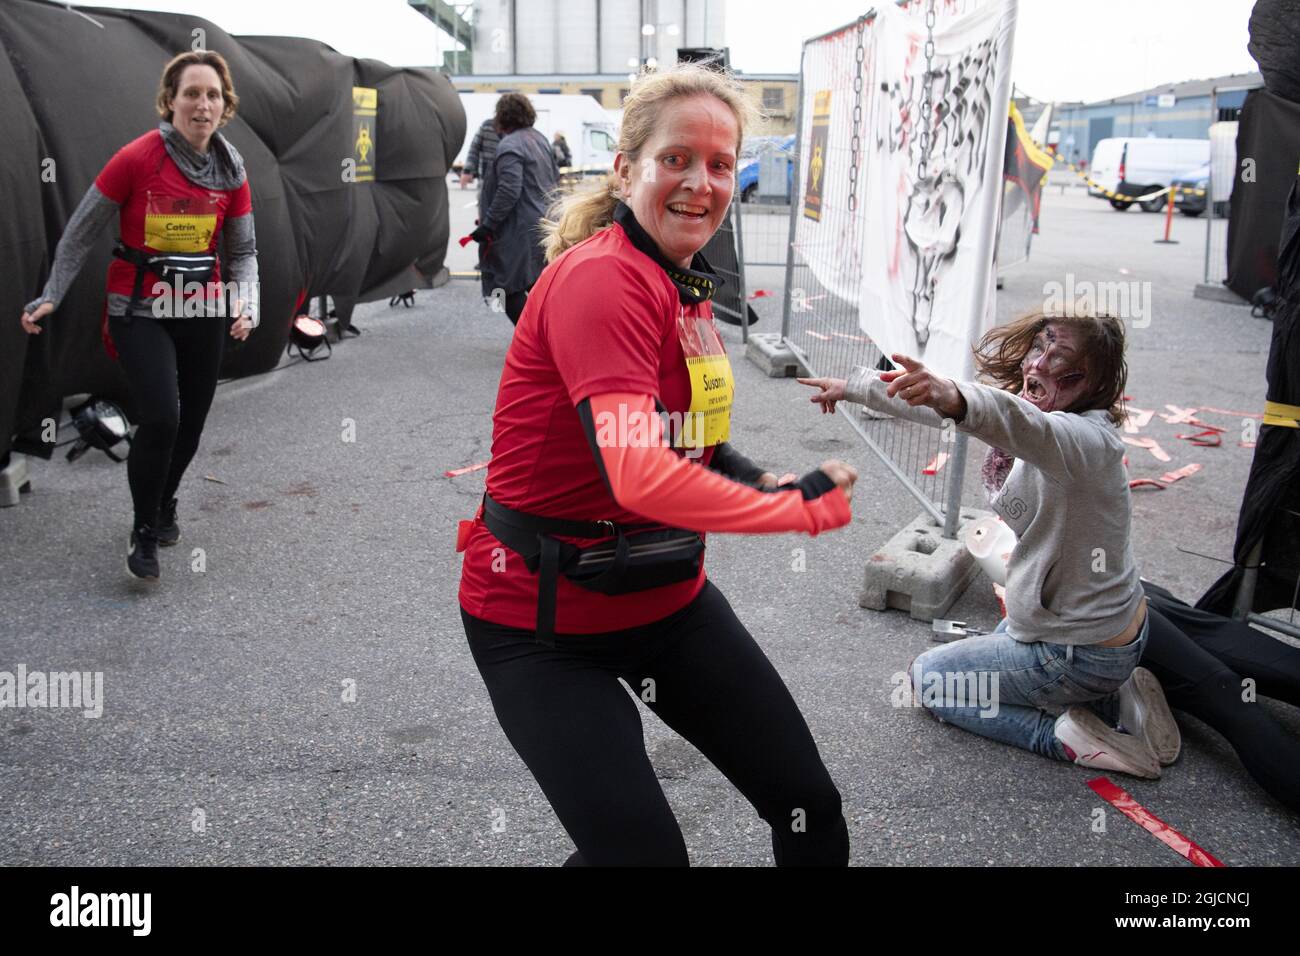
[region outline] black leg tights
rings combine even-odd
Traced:
[[[1250,671],[1236,672],[1153,607],[1148,607],[1151,620],[1149,639],[1140,663],[1153,672],[1160,681],[1171,706],[1199,718],[1227,738],[1249,772],[1265,790],[1293,811],[1300,811],[1300,743],[1256,702],[1244,698],[1243,675],[1253,676]],[[1268,672],[1276,689],[1286,691],[1289,682],[1277,679],[1279,667],[1270,652]],[[1251,631],[1250,641],[1258,640],[1297,652],[1242,625]],[[1258,678],[1257,693],[1264,693],[1265,678]]]
[[[685,865],[688,859],[684,839],[645,751],[639,708],[619,681],[620,676],[657,716],[700,750],[737,787],[770,826],[777,865],[847,865],[850,845],[839,794],[823,763],[803,717],[778,674],[717,589],[707,582],[701,595],[687,607],[652,625],[604,634],[557,637],[555,649],[538,644],[532,632],[489,623],[462,613],[470,647],[506,736],[527,765],[578,848],[569,864],[610,865]]]
[[[135,523],[156,526],[160,505],[174,496],[185,471],[196,452],[215,391],[227,322],[222,318],[161,319],[114,316],[110,318],[110,331],[134,399],[137,429],[128,461],[128,478],[133,502]]]

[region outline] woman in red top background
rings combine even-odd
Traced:
[[[103,228],[116,216],[119,221],[120,248],[110,265],[107,282],[107,330],[127,377],[138,427],[127,464],[134,514],[127,559],[129,573],[154,582],[161,574],[156,547],[176,544],[180,539],[175,496],[182,476],[196,451],[217,384],[227,317],[216,245],[225,237],[229,285],[234,289],[229,335],[243,341],[258,323],[257,266],[251,195],[241,155],[218,131],[234,115],[238,102],[227,63],[219,53],[201,50],[177,54],[164,67],[156,99],[161,125],[118,150],[105,166],[71,217],[56,250],[46,287],[25,309],[21,321],[28,334],[40,334],[40,321],[57,309]],[[173,265],[185,271],[170,280],[159,276],[160,262],[146,268],[147,257],[174,256]]]
[[[849,855],[840,799],[794,700],[761,650],[699,566],[663,585],[624,593],[597,593],[547,569],[545,538],[597,551],[616,525],[749,533],[802,531],[813,535],[848,523],[854,470],[834,461],[784,487],[727,443],[732,380],[708,302],[719,281],[699,253],[725,216],[734,191],[736,156],[752,108],[733,78],[695,65],[639,78],[626,102],[614,177],[598,189],[567,197],[549,227],[548,266],[533,288],[509,349],[499,389],[484,509],[462,528],[458,547],[465,552],[459,600],[471,650],[505,733],[536,778],[578,848],[570,863],[686,865],[686,845],[645,752],[638,709],[618,680],[622,678],[660,718],[704,753],[745,795],[771,827],[777,864],[845,864]],[[656,402],[668,418],[698,423],[666,447]]]

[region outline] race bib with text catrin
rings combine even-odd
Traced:
[[[216,228],[219,196],[211,194],[201,197],[176,197],[150,192],[147,196],[144,223],[144,243],[147,248],[163,253],[203,253],[210,249]]]

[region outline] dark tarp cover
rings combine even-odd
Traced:
[[[1235,566],[1203,595],[1196,607],[1224,615],[1231,614],[1241,576],[1256,543],[1262,542],[1261,563],[1251,609],[1260,612],[1292,606],[1300,569],[1300,428],[1263,424],[1260,429],[1251,468],[1240,511],[1234,551]],[[1277,266],[1278,292],[1282,302],[1273,319],[1274,326],[1266,371],[1267,401],[1300,407],[1300,200],[1300,161],[1292,157],[1291,192],[1283,208],[1284,216]]]
[[[1300,103],[1300,0],[1258,0],[1253,9],[1249,22],[1250,41],[1247,48],[1258,64],[1266,87],[1271,93],[1293,102]]]
[[[1291,103],[1260,88],[1247,94],[1240,116],[1236,148],[1239,165],[1232,193],[1227,245],[1227,286],[1249,302],[1258,290],[1276,285],[1278,242],[1287,198],[1300,158],[1300,103]],[[1244,160],[1253,160],[1253,182],[1239,163]]]
[[[71,10],[39,0],[4,0],[0,7],[0,263],[0,461],[16,433],[31,437],[45,417],[58,417],[62,396],[87,391],[122,402],[130,410],[125,377],[105,353],[100,337],[105,275],[117,224],[103,232],[59,310],[44,322],[44,334],[29,338],[17,320],[23,305],[40,293],[64,225],[101,168],[118,149],[158,124],[154,100],[162,67],[174,53],[193,48],[197,36],[228,59],[240,101],[238,114],[222,131],[245,157],[254,207],[261,286],[262,323],[245,344],[227,343],[221,373],[228,378],[273,368],[285,347],[290,322],[303,296],[334,295],[365,301],[429,283],[442,270],[449,234],[447,172],[465,137],[465,113],[447,76],[430,69],[397,69],[374,60],[348,58],[313,40],[270,37],[231,37],[215,24],[195,16],[87,7]],[[374,182],[348,182],[344,167],[354,156],[353,87],[376,88],[379,103],[374,132]],[[49,456],[50,446],[23,440],[20,449]]]
[[[1241,621],[1191,608],[1164,589],[1146,580],[1142,582],[1149,602],[1150,630],[1140,663],[1157,677],[1171,707],[1195,716],[1223,735],[1237,752],[1247,770],[1264,789],[1293,811],[1300,812],[1300,740],[1256,701],[1257,696],[1271,697],[1300,707],[1300,650]]]

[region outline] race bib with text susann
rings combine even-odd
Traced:
[[[688,316],[682,308],[678,318],[678,331],[691,383],[691,404],[674,441],[675,448],[703,448],[717,445],[729,439],[730,416],[734,395],[734,378],[726,352],[711,321],[707,318]]]

